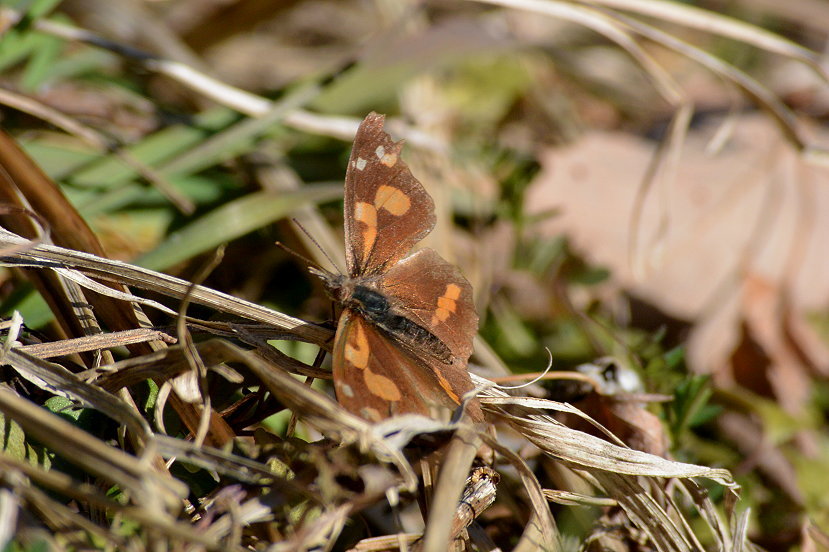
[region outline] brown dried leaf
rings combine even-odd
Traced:
[[[801,404],[806,369],[829,370],[829,352],[804,330],[803,313],[824,307],[829,301],[829,266],[824,261],[822,236],[829,234],[829,175],[811,166],[781,138],[772,123],[758,114],[735,118],[733,132],[718,155],[708,152],[714,129],[703,127],[689,133],[675,180],[661,179],[645,200],[640,218],[634,219],[636,197],[656,147],[645,140],[618,133],[593,133],[568,148],[547,151],[541,158],[543,169],[527,197],[527,208],[531,213],[557,209],[561,214],[542,225],[545,235],[567,234],[580,252],[593,262],[611,268],[613,283],[674,317],[698,321],[697,334],[692,337],[687,355],[694,370],[713,373],[725,367],[739,340],[740,324],[748,320],[746,328],[772,360],[777,381],[801,381],[790,396],[790,407]],[[754,281],[770,287],[771,297],[762,300],[768,307],[750,304],[761,298]],[[788,393],[781,388],[775,394],[781,399]],[[633,243],[643,244],[637,252],[630,249]]]

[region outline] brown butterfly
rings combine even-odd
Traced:
[[[448,263],[433,250],[422,249],[408,256],[413,246],[430,233],[436,222],[433,200],[400,157],[402,142],[395,143],[383,129],[384,116],[372,112],[364,120],[357,131],[346,174],[344,197],[345,237],[347,276],[312,269],[324,282],[328,294],[342,307],[333,350],[333,378],[338,401],[350,411],[370,421],[377,421],[393,415],[412,413],[434,416],[458,406],[464,394],[474,388],[466,368],[479,321],[473,303],[471,286],[457,267]],[[466,408],[474,421],[481,421],[483,417],[479,403],[473,399]]]

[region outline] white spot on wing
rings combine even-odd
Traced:
[[[374,408],[370,407],[364,407],[360,409],[360,411],[362,417],[367,420],[377,422],[382,420],[383,418],[378,410]]]
[[[356,169],[360,171],[364,170],[367,164],[367,162],[365,159],[358,157],[355,164]]]
[[[345,396],[349,398],[353,398],[354,396],[354,392],[351,386],[347,384],[342,384],[338,386],[338,390]]]
[[[383,158],[385,154],[385,150],[384,146],[381,145],[376,148],[375,153],[378,159],[383,159]]]

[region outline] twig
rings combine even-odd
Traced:
[[[102,349],[106,349],[157,340],[172,344],[176,342],[175,338],[164,331],[148,328],[137,329],[100,334],[45,343],[25,345],[15,348],[18,350],[43,359]]]

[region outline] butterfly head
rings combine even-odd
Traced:
[[[385,319],[389,315],[390,307],[389,299],[375,289],[376,283],[369,278],[353,278],[337,273],[333,273],[314,267],[310,267],[309,271],[321,279],[328,295],[331,299],[341,306],[355,309],[374,322]]]
[[[344,275],[339,273],[330,272],[321,268],[311,266],[308,268],[309,272],[321,279],[326,292],[331,299],[337,303],[342,304],[346,298],[347,290],[348,286],[347,282],[348,278]]]

